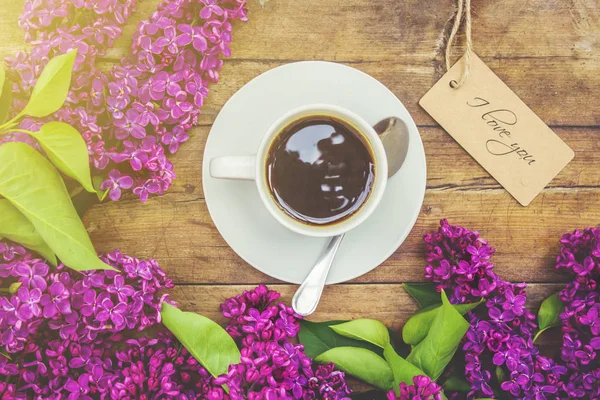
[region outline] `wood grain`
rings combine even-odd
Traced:
[[[442,191],[504,190],[486,171],[441,128],[423,126],[419,129],[424,145],[427,162],[427,186],[429,190]],[[594,166],[600,164],[600,128],[560,128],[555,128],[555,133],[574,150],[576,155],[572,162],[547,186],[555,191],[566,188],[590,190],[600,186],[600,177]],[[178,176],[169,192],[177,195],[178,200],[186,200],[203,198],[201,179],[201,169],[204,149],[210,126],[200,126],[193,129],[193,138],[183,146],[171,158]]]
[[[323,298],[316,313],[307,319],[314,321],[322,321],[335,319],[346,320],[360,318],[374,318],[380,320],[393,329],[400,331],[409,316],[418,310],[418,306],[406,292],[401,284],[386,284],[378,285],[374,284],[356,285],[343,284],[326,287]],[[254,287],[250,285],[202,286],[189,285],[175,288],[171,293],[172,297],[184,310],[197,312],[209,317],[220,323],[227,323],[226,319],[220,314],[220,304],[226,299]],[[526,306],[532,310],[537,310],[541,301],[554,292],[561,290],[562,284],[530,284],[527,290],[528,300]],[[296,289],[295,285],[270,285],[271,289],[279,291],[282,295],[281,301],[288,305]]]
[[[529,282],[529,306],[535,309],[544,297],[560,289],[567,278],[552,267],[561,234],[574,229],[597,225],[600,220],[600,112],[600,3],[596,0],[473,0],[473,35],[476,53],[576,152],[575,158],[528,207],[522,207],[418,106],[417,101],[444,72],[442,54],[455,0],[270,0],[263,10],[252,0],[248,0],[250,22],[234,24],[233,58],[226,61],[219,84],[213,86],[193,138],[172,158],[178,177],[169,193],[142,204],[134,198],[95,206],[87,214],[84,221],[99,252],[118,249],[141,258],[155,257],[179,286],[171,291],[184,310],[199,312],[224,323],[218,308],[223,300],[262,281],[283,293],[283,300],[288,303],[296,287],[277,282],[248,266],[227,246],[215,228],[206,209],[201,180],[202,153],[211,124],[228,98],[252,78],[274,67],[298,60],[325,60],[345,63],[372,75],[391,89],[404,103],[419,125],[427,156],[428,175],[426,196],[418,222],[405,243],[382,266],[350,283],[328,287],[313,320],[375,318],[398,330],[417,307],[399,283],[422,281],[424,268],[422,234],[436,228],[441,217],[477,230],[498,249],[494,257],[497,272],[504,280]],[[28,49],[17,23],[24,0],[2,0],[0,43],[0,55],[4,57]],[[100,63],[106,71],[128,52],[137,23],[151,14],[160,0],[143,0],[116,45]],[[463,52],[460,39],[456,54]]]
[[[391,258],[374,271],[358,279],[357,282],[397,282],[422,280],[424,268],[422,234],[435,228],[440,218],[448,218],[451,222],[478,229],[499,251],[494,257],[498,273],[507,281],[556,282],[564,279],[562,275],[553,269],[553,261],[558,251],[558,240],[563,233],[578,227],[595,226],[600,219],[600,190],[560,190],[547,189],[528,207],[522,207],[504,190],[428,190],[422,212],[415,227],[406,241]],[[203,199],[178,200],[176,194],[150,200],[143,206],[134,201],[127,201],[95,207],[86,214],[86,222],[92,226],[92,240],[100,252],[118,248],[127,253],[156,258],[169,274],[179,283],[224,283],[269,282],[274,281],[251,269],[229,249],[212,223]]]
[[[367,2],[363,0],[332,1],[310,0],[301,1],[271,0],[263,10],[252,0],[248,0],[250,22],[234,24],[233,57],[225,63],[221,82],[215,86],[203,111],[201,123],[210,124],[225,101],[246,82],[264,71],[291,61],[306,60],[326,60],[346,63],[372,75],[390,88],[407,105],[418,124],[433,124],[432,120],[418,107],[417,101],[443,73],[443,46],[455,0],[382,0]],[[600,114],[584,104],[599,104],[600,91],[593,89],[600,86],[600,34],[597,28],[600,22],[597,0],[506,0],[502,2],[473,1],[475,50],[490,67],[549,125],[591,126],[600,124]],[[0,14],[3,29],[0,34],[0,55],[11,55],[24,48],[23,35],[16,23],[22,1],[17,1]],[[105,68],[129,53],[131,37],[139,21],[150,16],[159,0],[146,0],[141,3],[114,48],[107,53]],[[463,52],[459,46],[455,54]]]

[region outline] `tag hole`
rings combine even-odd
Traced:
[[[453,80],[451,80],[449,84],[450,87],[454,89],[458,87],[458,85],[457,81]]]

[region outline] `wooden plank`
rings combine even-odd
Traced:
[[[600,86],[600,59],[554,58],[513,59],[495,58],[482,54],[482,58],[499,77],[543,120],[549,125],[580,126],[589,126],[600,125],[600,115],[587,105],[600,102],[600,91],[593,89]],[[365,61],[347,64],[376,78],[389,88],[404,104],[419,125],[435,125],[435,123],[418,104],[418,100],[424,95],[443,74],[444,70],[430,60],[408,57],[393,61]],[[200,124],[211,124],[218,112],[228,99],[242,86],[256,76],[285,63],[280,61],[244,60],[226,60],[221,74],[222,80],[212,87],[200,118]],[[336,60],[331,57],[323,57],[326,61]],[[307,61],[314,58],[306,56]]]
[[[373,3],[359,0],[332,1],[306,0],[301,2],[289,0],[270,0],[262,10],[255,0],[248,0],[250,23],[235,25],[232,48],[235,58],[292,60],[332,58],[341,61],[395,61],[409,57],[428,57],[431,61],[442,52],[445,31],[449,31],[455,0],[381,0]],[[473,32],[476,48],[483,54],[508,58],[531,57],[568,57],[591,58],[598,57],[597,47],[600,42],[600,32],[597,28],[600,18],[598,3],[594,0],[507,0],[500,2],[477,0],[472,2],[474,18]],[[148,18],[156,8],[159,0],[138,1],[138,10],[127,25],[123,35],[109,55],[116,60],[127,54],[132,36],[140,20]],[[23,36],[19,29],[3,29],[0,35],[0,53],[5,54],[14,52],[22,48]],[[17,19],[23,8],[23,0],[17,0],[4,5],[0,18],[3,27],[17,28]]]
[[[420,132],[424,145],[427,161],[428,188],[432,190],[504,190],[492,177],[441,128],[433,127],[421,127]],[[600,165],[600,129],[582,128],[556,128],[555,132],[575,151],[576,155],[572,162],[548,185],[555,190],[561,188],[579,188],[583,190],[600,186],[600,177],[593,165]],[[170,158],[174,165],[178,176],[169,192],[171,194],[177,194],[177,199],[184,200],[203,198],[201,181],[202,175],[201,169],[205,144],[210,128],[205,125],[193,129],[193,138],[181,146],[177,154]]]
[[[335,319],[344,320],[362,318],[371,318],[380,320],[387,326],[399,332],[406,321],[418,308],[415,302],[406,292],[401,284],[363,285],[354,285],[342,284],[326,287],[317,311],[308,319],[314,321],[322,321]],[[177,287],[171,291],[173,299],[179,303],[182,310],[200,313],[222,324],[227,324],[227,319],[220,314],[220,305],[225,299],[239,294],[254,287],[250,285],[205,286],[190,285]],[[551,294],[562,289],[563,285],[557,284],[530,284],[527,289],[528,297],[527,307],[536,315],[540,302]],[[279,291],[282,295],[281,301],[289,305],[297,286],[291,285],[270,285],[271,289]]]
[[[558,251],[558,241],[563,233],[574,229],[597,225],[600,218],[600,190],[547,189],[528,207],[522,207],[507,193],[501,190],[428,190],[422,211],[415,227],[404,244],[382,265],[355,282],[387,282],[422,281],[424,269],[422,235],[436,228],[441,218],[448,218],[451,222],[478,230],[498,251],[494,258],[498,272],[505,280],[535,282],[561,282],[565,276],[553,268],[553,261]],[[190,283],[229,283],[274,282],[244,263],[227,246],[212,223],[203,199],[178,199],[175,194],[149,200],[143,206],[136,201],[125,201],[93,207],[86,216],[85,223],[92,228],[91,237],[98,251],[108,251],[116,248],[139,257],[154,257],[177,282]]]
[[[448,22],[454,0],[407,0],[403,1],[387,0],[366,3],[361,0],[351,0],[343,2],[312,0],[300,2],[285,0],[271,0],[264,11],[253,0],[249,0],[250,23],[236,23],[232,48],[235,59],[226,61],[220,84],[215,86],[203,111],[201,123],[212,123],[217,112],[231,95],[253,77],[271,68],[295,60],[326,60],[347,63],[369,73],[389,87],[407,106],[419,124],[434,124],[418,105],[417,101],[443,73],[443,32],[449,28]],[[600,13],[595,0],[579,0],[570,2],[537,0],[509,0],[502,2],[475,1],[473,5],[475,17],[474,34],[476,49],[485,62],[548,124],[588,126],[600,124],[600,115],[584,105],[599,103],[600,93],[594,89],[600,85],[600,31],[595,28],[599,23]],[[0,33],[0,55],[10,55],[24,48],[22,33],[16,26],[20,2],[16,2],[0,15],[0,22],[16,29],[3,29]],[[110,62],[103,65],[106,69],[128,52],[132,34],[138,22],[151,14],[159,0],[149,0],[140,3],[138,11],[127,26],[123,36],[109,53]],[[507,10],[516,13],[516,17],[506,18]]]

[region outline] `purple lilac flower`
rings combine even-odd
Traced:
[[[345,381],[344,373],[336,371],[333,364],[313,366],[312,360],[305,355],[301,344],[294,344],[290,341],[297,336],[299,329],[298,316],[288,307],[282,304],[270,305],[280,297],[277,292],[270,291],[266,286],[260,285],[254,290],[246,291],[240,295],[226,300],[221,306],[223,315],[230,319],[227,331],[241,343],[241,363],[230,366],[229,371],[215,380],[218,385],[226,384],[230,390],[229,396],[232,400],[253,399],[324,399],[328,400],[349,399],[350,391]]]
[[[463,351],[465,377],[472,388],[466,398],[495,397],[498,390],[507,392],[512,398],[535,399],[566,397],[562,382],[568,369],[541,355],[533,343],[533,334],[536,327],[535,318],[525,307],[526,297],[526,284],[514,284],[501,280],[492,270],[491,256],[495,251],[478,233],[458,226],[453,226],[443,219],[440,228],[424,237],[427,249],[426,277],[436,283],[438,290],[449,289],[451,303],[473,303],[483,296],[486,300],[485,305],[466,315],[472,325],[464,338]],[[588,362],[594,356],[590,348],[582,349],[575,342],[568,355],[580,362]],[[502,381],[497,381],[498,371],[507,377]],[[461,397],[456,394],[452,398]]]
[[[458,226],[452,226],[446,220],[442,220],[440,228],[435,232],[429,233],[424,236],[426,247],[426,260],[428,264],[425,269],[425,277],[438,284],[438,290],[448,289],[449,299],[454,303],[461,303],[477,301],[482,297],[486,297],[496,289],[499,278],[492,270],[494,266],[490,261],[491,256],[495,251],[484,239],[480,238],[478,233]]]
[[[91,162],[95,168],[102,170],[106,168],[108,160],[105,155],[107,148],[102,133],[106,126],[104,90],[107,84],[106,75],[96,67],[97,60],[104,55],[122,33],[122,28],[135,10],[137,0],[43,0],[26,0],[18,24],[25,32],[25,40],[33,45],[31,53],[19,52],[13,57],[8,57],[5,62],[9,68],[8,73],[13,83],[13,115],[20,111],[26,103],[40,73],[51,58],[74,49],[78,49],[78,55],[75,63],[72,84],[65,106],[53,116],[36,122],[36,127],[42,123],[53,119],[57,119],[73,125],[82,135],[87,144]],[[20,128],[32,130],[31,119],[24,119]],[[22,136],[13,135],[9,140],[24,140]]]
[[[109,90],[107,97],[109,126],[102,139],[109,144],[105,151],[116,168],[133,179],[133,185],[127,189],[144,201],[151,195],[164,193],[170,186],[175,177],[172,164],[166,160],[165,153],[167,149],[172,154],[178,150],[180,144],[188,140],[191,128],[197,124],[200,110],[208,93],[209,82],[218,82],[218,71],[222,65],[221,56],[230,56],[228,44],[231,40],[231,22],[237,20],[246,21],[246,0],[179,0],[162,2],[148,20],[142,21],[134,35],[131,56],[125,59],[111,71],[108,84]]]
[[[408,385],[402,381],[399,386],[400,394],[398,397],[393,391],[387,392],[387,400],[442,400],[442,387],[437,384],[428,377],[422,375],[413,377],[413,385]]]
[[[582,231],[577,230],[571,233],[565,234],[560,241],[562,245],[556,261],[556,268],[571,271],[575,279],[565,287],[559,294],[559,298],[564,304],[565,310],[561,315],[563,337],[560,357],[569,371],[568,381],[564,386],[564,390],[570,398],[596,398],[600,397],[600,322],[598,315],[600,311],[600,228],[589,228]]]
[[[124,387],[125,393],[132,388],[134,377],[122,373],[128,370],[113,348],[131,331],[139,331],[160,321],[160,305],[169,298],[160,291],[174,286],[154,260],[139,260],[116,251],[101,257],[103,261],[115,267],[118,271],[76,271],[67,269],[63,265],[50,269],[46,263],[20,246],[0,240],[0,287],[20,282],[17,293],[0,292],[0,348],[11,356],[10,360],[0,355],[0,376],[10,376],[9,383],[0,384],[0,399],[27,398],[111,398],[110,390]],[[131,355],[138,354],[140,348],[128,343],[128,350]],[[140,360],[138,365],[144,372],[149,366]],[[129,398],[142,398],[131,392]],[[187,354],[186,365],[192,365]],[[169,386],[165,380],[160,388]],[[188,367],[184,366],[180,369],[185,372]],[[148,377],[155,373],[146,371]],[[146,381],[136,381],[141,385]]]
[[[118,192],[132,193],[144,201],[151,195],[160,194],[169,189],[175,176],[172,163],[165,158],[166,149],[172,154],[189,138],[191,128],[195,125],[208,92],[209,82],[218,82],[218,72],[224,63],[221,58],[230,56],[232,22],[236,20],[246,21],[246,0],[163,0],[151,17],[141,22],[134,36],[131,54],[107,75],[96,66],[98,60],[122,33],[122,28],[134,11],[138,0],[27,0],[19,22],[33,48],[31,53],[20,52],[6,60],[12,82],[20,82],[13,85],[13,116],[23,108],[43,68],[52,57],[74,49],[78,50],[71,87],[66,104],[52,117],[34,121],[28,118],[22,121],[21,129],[37,130],[41,124],[52,118],[69,123],[79,131],[86,142],[94,174],[106,179],[106,171],[117,170],[134,181],[130,187],[119,186],[112,191],[111,200],[119,200]],[[0,145],[7,141],[23,141],[37,148],[37,143],[26,134],[12,133],[0,138]]]
[[[210,375],[170,333],[160,332],[155,339],[143,338],[126,340],[126,349],[117,352],[113,360],[114,371],[119,373],[114,374],[110,380],[109,398],[128,399],[156,399],[160,398],[175,399],[229,399],[221,387],[215,384],[213,379]]]
[[[0,356],[0,374],[9,377],[9,381],[0,383],[0,399],[26,398],[113,399],[209,399],[226,400],[249,399],[305,399],[348,400],[349,391],[343,373],[335,370],[333,364],[314,366],[303,350],[303,346],[292,342],[299,332],[298,315],[282,304],[272,305],[280,296],[263,285],[223,302],[222,307],[224,315],[231,319],[228,328],[242,344],[240,364],[230,366],[229,372],[215,380],[170,333],[159,332],[155,338],[140,337],[132,333],[160,322],[160,304],[169,297],[159,291],[174,286],[154,260],[138,260],[115,251],[100,258],[118,270],[79,272],[65,269],[62,264],[52,271],[47,268],[31,268],[32,274],[19,274],[15,266],[20,263],[30,266],[44,263],[19,246],[0,240],[0,286],[13,281],[22,283],[17,293],[0,296],[0,333],[2,348],[11,355],[11,360]],[[40,278],[45,282],[43,293],[38,287]],[[223,383],[228,385],[229,394],[222,388]],[[19,315],[19,310],[24,307],[26,315]],[[32,311],[39,304],[40,310]]]
[[[129,176],[122,176],[118,170],[112,170],[109,174],[109,179],[105,180],[100,186],[100,190],[109,190],[109,197],[114,201],[118,200],[121,197],[122,189],[129,189],[133,184],[133,179]]]

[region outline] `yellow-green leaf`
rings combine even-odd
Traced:
[[[363,348],[347,347],[336,347],[325,352],[316,357],[315,361],[321,364],[334,363],[337,369],[341,370],[367,383],[384,390],[389,390],[393,388],[394,377],[391,369],[386,361],[382,357],[371,351]]]
[[[407,359],[411,363],[423,371],[434,380],[438,379],[454,355],[463,337],[469,328],[471,326],[452,305],[449,301],[444,291],[442,291],[442,306],[437,312],[426,337],[418,345],[414,346]]]
[[[421,342],[428,334],[434,319],[442,305],[440,304],[426,307],[420,310],[409,318],[402,329],[402,335],[403,341],[407,344],[414,346]],[[464,315],[468,312],[471,311],[483,302],[483,298],[478,303],[458,304],[452,306],[462,315]]]
[[[52,114],[60,109],[65,102],[71,83],[72,71],[77,53],[75,49],[65,54],[55,57],[49,61],[38,79],[28,103],[22,114],[40,118]]]
[[[3,124],[6,120],[9,113],[12,100],[12,90],[10,82],[6,78],[6,74],[3,65],[0,64],[0,124]]]
[[[390,336],[386,327],[379,321],[371,319],[359,319],[332,326],[330,328],[340,335],[353,339],[365,341],[384,349],[390,342]]]
[[[25,247],[38,253],[53,265],[57,265],[57,261],[55,255],[36,230],[32,223],[14,206],[9,201],[4,199],[0,199],[0,236],[12,241],[20,244]]]
[[[52,163],[63,173],[67,176],[77,181],[90,193],[96,193],[96,189],[93,187],[90,170],[87,146],[81,134],[74,128],[68,124],[61,122],[49,122],[41,127],[38,132],[34,132],[33,135],[38,141]]]
[[[101,176],[96,175],[92,177],[92,181],[97,197],[100,202],[104,201],[107,196],[109,192],[109,189],[103,190],[100,189],[100,186],[104,180],[105,179]]]
[[[42,238],[65,265],[76,270],[114,269],[98,258],[87,232],[72,203],[62,178],[49,161],[33,148],[23,143],[8,143],[0,146],[0,194],[14,205],[33,225]]]
[[[338,325],[348,321],[328,321],[317,323],[304,320],[300,320],[300,330],[298,336],[299,341],[305,347],[304,351],[307,356],[314,359],[319,355],[330,349],[338,347],[360,347],[377,352],[378,347],[367,342],[360,340],[352,339],[338,334],[330,327],[333,325]]]
[[[209,319],[196,313],[184,312],[164,302],[162,304],[161,316],[163,324],[168,328],[203,367],[212,375],[216,377],[227,372],[230,364],[236,364],[240,362],[240,353],[233,339],[221,326]]]
[[[412,378],[419,375],[425,375],[425,373],[415,366],[397,354],[396,352],[389,343],[384,349],[384,357],[391,369],[393,374],[393,389],[399,396],[399,387],[400,383],[404,383],[408,385],[413,385]]]

